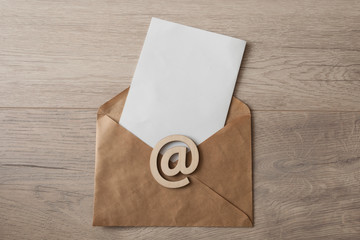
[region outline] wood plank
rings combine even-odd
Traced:
[[[359,1],[319,1],[315,4],[309,0],[296,4],[283,1],[273,4],[268,1],[244,1],[235,5],[233,1],[188,1],[184,2],[136,1],[107,1],[106,3],[82,1],[38,1],[32,2],[24,1],[2,1],[0,9],[0,26],[1,30],[0,53],[0,107],[45,107],[96,108],[108,99],[129,86],[146,33],[151,16],[157,17],[245,39],[248,43],[235,94],[247,103],[255,110],[311,110],[360,111],[360,70],[360,31]]]
[[[291,49],[287,51],[282,50],[277,54],[272,54],[267,50],[268,55],[264,56],[260,50],[249,45],[240,73],[235,95],[250,105],[253,110],[324,110],[353,111],[360,110],[360,86],[358,65],[356,63],[356,58],[360,58],[358,52],[352,52],[348,53],[336,51],[335,59],[330,50],[316,51],[321,57],[309,59],[315,54],[312,50],[305,50]],[[0,68],[1,75],[4,79],[0,83],[0,107],[56,107],[95,108],[129,86],[138,56],[115,57],[111,59],[103,57],[104,61],[97,57],[68,58],[45,55],[18,54],[18,56],[4,55],[4,63]],[[324,65],[319,63],[323,59]]]
[[[360,112],[321,112],[253,111],[254,137],[254,161],[255,227],[251,229],[227,228],[140,228],[111,228],[91,227],[93,195],[95,128],[95,110],[55,109],[0,109],[0,116],[0,211],[0,233],[6,239],[24,239],[30,236],[34,239],[105,239],[122,238],[171,239],[178,235],[188,239],[230,238],[263,239],[310,239],[318,238],[355,239],[360,231],[360,194],[359,190],[360,170]]]
[[[137,36],[129,37],[129,33],[146,32],[151,16],[161,17],[184,24],[236,37],[240,37],[255,42],[261,42],[271,46],[279,46],[309,48],[359,49],[360,43],[352,38],[360,36],[358,30],[360,26],[358,12],[360,8],[359,2],[355,0],[335,1],[320,0],[315,3],[309,0],[296,3],[283,0],[279,1],[275,4],[265,0],[247,0],[239,2],[234,1],[208,0],[163,1],[151,0],[146,2],[139,0],[107,1],[106,3],[81,0],[76,2],[65,0],[55,2],[50,0],[30,2],[25,0],[18,0],[12,1],[6,0],[1,2],[1,16],[3,20],[0,24],[3,34],[30,34],[34,45],[26,47],[53,50],[52,41],[68,47],[66,52],[70,52],[70,48],[86,53],[88,48],[99,46],[113,40],[108,36],[119,37],[127,45],[133,41],[143,42],[143,38]],[[7,45],[14,46],[22,41],[27,41],[26,35],[20,35],[20,40],[10,36],[4,39]],[[83,42],[83,49],[79,50],[75,47],[78,42]],[[104,50],[99,48],[93,51],[100,52]],[[69,41],[75,45],[69,46]],[[55,51],[62,52],[61,48]],[[44,45],[44,39],[48,44]],[[17,21],[13,21],[15,16]]]

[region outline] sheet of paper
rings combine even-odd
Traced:
[[[154,18],[152,18],[142,50],[119,123],[150,146],[154,147],[158,141],[167,136],[174,134],[180,134],[190,137],[198,145],[219,130],[224,126],[245,47],[246,42],[242,40]]]

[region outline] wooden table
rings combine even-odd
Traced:
[[[359,0],[341,1],[226,1],[193,0],[179,1],[148,1],[128,0],[118,1],[58,0],[0,0],[0,230],[0,239],[192,239],[356,239],[360,234],[360,41],[360,4]],[[95,133],[96,110],[100,105],[130,85],[150,20],[152,16],[243,39],[248,42],[234,95],[249,105],[253,113],[254,185],[255,228],[121,228],[92,227]]]

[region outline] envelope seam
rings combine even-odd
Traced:
[[[195,178],[198,182],[199,180],[199,183],[203,185],[212,191],[220,197],[230,204],[239,211],[246,216],[253,226],[253,222],[250,218],[248,214],[247,214],[235,205],[228,200],[222,196],[212,188],[199,179],[198,177],[192,176],[192,178]]]

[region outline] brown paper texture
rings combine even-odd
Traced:
[[[239,100],[233,97],[225,127],[197,146],[201,157],[199,165],[195,172],[188,176],[191,183],[183,188],[173,189],[165,188],[155,181],[150,171],[149,162],[152,148],[143,142],[130,132],[118,124],[128,91],[127,89],[100,107],[97,119],[94,209],[93,226],[195,226],[218,227],[253,227],[252,155],[251,150],[251,116],[249,108]]]

